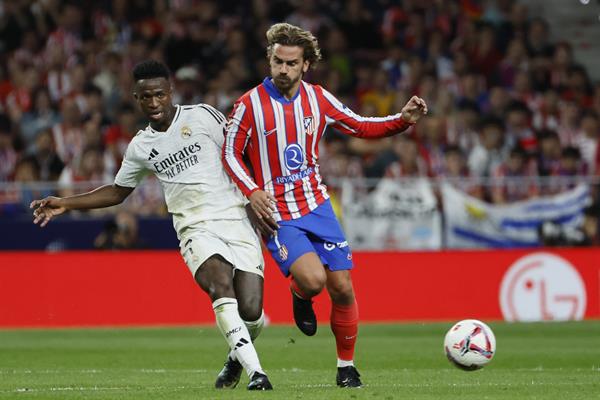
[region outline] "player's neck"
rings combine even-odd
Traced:
[[[175,114],[176,108],[174,105],[169,106],[166,111],[166,116],[162,121],[158,122],[150,122],[150,127],[154,130],[160,132],[165,132],[170,126],[173,120]]]

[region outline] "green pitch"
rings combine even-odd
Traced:
[[[273,392],[249,392],[244,388],[247,381],[245,373],[237,389],[217,392],[212,385],[226,355],[225,343],[213,327],[136,329],[50,330],[0,330],[0,399],[187,399],[479,399],[600,399],[600,322],[553,324],[490,324],[497,337],[497,353],[491,364],[481,371],[464,372],[450,366],[442,351],[442,339],[450,324],[361,325],[356,360],[365,386],[361,389],[340,389],[335,386],[335,351],[333,338],[327,325],[322,324],[316,337],[303,337],[296,329],[288,326],[266,327],[257,345],[264,366],[275,388]]]

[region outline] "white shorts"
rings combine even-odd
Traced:
[[[180,251],[193,277],[201,265],[212,255],[218,254],[233,265],[234,270],[240,270],[253,273],[263,277],[264,260],[259,239],[248,218],[237,220],[214,220],[199,222],[189,227],[183,232],[180,242]]]

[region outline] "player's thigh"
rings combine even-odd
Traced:
[[[203,262],[197,270],[194,277],[199,286],[208,294],[213,301],[220,298],[225,297],[235,298],[233,279],[233,266],[219,254],[213,254]]]
[[[280,227],[275,234],[266,241],[267,248],[281,271],[286,277],[290,275],[290,268],[299,258],[308,253],[314,253],[315,249],[303,230],[292,224],[287,224],[284,222],[280,222]]]
[[[259,319],[262,313],[263,305],[263,297],[264,281],[263,277],[257,274],[236,269],[233,280],[235,293],[238,301],[238,310],[243,320],[248,321],[255,321]]]

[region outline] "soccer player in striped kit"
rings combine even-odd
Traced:
[[[341,387],[360,387],[362,383],[353,362],[354,351],[358,330],[358,308],[354,294],[350,271],[353,267],[351,251],[332,209],[326,189],[319,174],[318,155],[318,144],[327,125],[353,136],[367,138],[385,137],[400,133],[413,124],[427,112],[427,106],[421,98],[413,96],[398,114],[380,118],[365,118],[354,113],[323,88],[303,81],[302,76],[321,59],[317,39],[310,32],[286,23],[277,23],[267,31],[267,54],[272,75],[242,96],[235,104],[227,126],[223,157],[225,168],[246,197],[257,214],[270,221],[274,219],[280,225],[275,234],[265,239],[268,248],[284,275],[291,276],[291,287],[295,322],[302,332],[310,336],[316,333],[317,325],[311,299],[326,287],[332,300],[331,327],[336,340],[338,360],[337,384]],[[244,156],[248,157],[250,166],[246,165]]]

